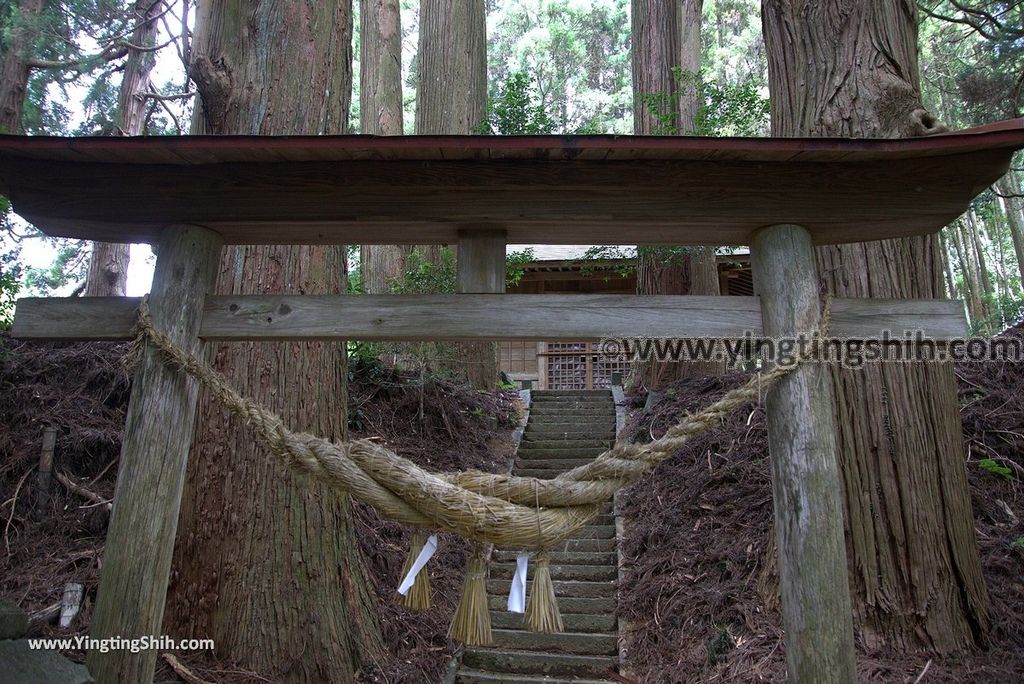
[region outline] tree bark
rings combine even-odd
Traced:
[[[988,599],[981,572],[967,486],[955,380],[951,364],[919,363],[878,363],[859,370],[833,369],[840,461],[844,487],[854,620],[864,647],[923,648],[945,653],[981,644],[989,628]],[[762,14],[772,97],[772,132],[778,136],[905,137],[943,130],[921,107],[917,60],[917,10],[913,0],[863,3],[846,0],[764,0]],[[934,236],[818,248],[819,272],[828,291],[836,297],[938,298],[941,294],[941,265]]]
[[[421,0],[420,13],[417,98],[415,130],[418,135],[457,134],[471,134],[484,119],[486,98],[486,8],[483,0]],[[496,388],[498,373],[497,345],[493,343],[461,343],[455,345],[457,359],[438,359],[435,365],[444,367],[476,388],[487,390]]]
[[[946,284],[947,296],[954,299],[959,297],[959,295],[950,258],[950,253],[948,241],[944,232],[940,232],[939,235],[943,272]]]
[[[687,0],[681,3],[652,0],[632,0],[634,124],[634,132],[639,135],[660,134],[689,134],[693,132],[699,103],[694,79],[700,68],[702,0]],[[677,253],[668,258],[663,250],[640,249],[638,253],[637,294],[675,294],[720,295],[715,249],[697,247],[684,256]],[[720,364],[687,362],[639,362],[634,364],[632,384],[652,389],[680,378],[719,374],[722,369]],[[644,101],[644,95],[654,95],[653,110]],[[672,71],[677,66],[684,72],[680,80]]]
[[[993,296],[995,292],[993,285],[981,239],[981,232],[978,225],[978,219],[974,211],[971,210],[966,213],[966,223],[971,241],[971,245],[973,249],[973,254],[979,275],[983,293],[989,297]]]
[[[398,0],[360,0],[360,91],[361,133],[373,135],[403,135],[402,79],[400,6]]]
[[[658,0],[632,0],[631,7],[633,47],[632,51],[634,132],[639,135],[663,135],[670,134],[686,124],[680,120],[679,81],[674,77],[673,68],[680,66],[681,54],[680,10],[677,3]],[[644,102],[644,96],[654,97],[654,102]],[[692,118],[689,124],[692,128]]]
[[[996,186],[1000,193],[1005,196],[1000,201],[1005,214],[1010,232],[1020,276],[1020,290],[1024,294],[1024,215],[1021,211],[1021,199],[1013,196],[1020,194],[1021,190],[1012,171],[998,181]]]
[[[43,0],[20,0],[14,15],[15,22],[10,31],[7,50],[4,52],[0,66],[0,133],[20,134],[28,83],[31,73],[29,61],[33,38],[31,27],[33,22],[41,13],[44,5]]]
[[[415,127],[417,135],[469,134],[483,118],[483,111],[474,111],[481,102],[480,96],[472,91],[480,85],[480,78],[472,71],[486,65],[479,63],[478,54],[480,37],[473,34],[480,29],[478,18],[484,14],[483,0],[421,0],[420,11],[417,94]]]
[[[150,75],[155,63],[155,55],[152,51],[129,48],[123,72],[114,119],[116,130],[114,135],[135,136],[142,134],[145,120],[146,102],[144,94],[150,90]],[[130,256],[130,246],[126,244],[93,242],[84,296],[124,296],[126,292],[127,276]],[[159,0],[137,0],[130,16],[136,27],[130,39],[131,46],[152,47],[157,43],[159,17],[165,5]]]
[[[29,84],[29,78],[32,74],[32,69],[29,65],[29,51],[32,47],[32,32],[30,28],[34,20],[43,11],[43,0],[20,0],[17,4],[17,11],[3,58],[0,75],[0,133],[10,133],[15,135],[22,132],[22,116],[25,111],[25,99]]]
[[[950,231],[953,243],[957,254],[965,288],[967,292],[967,305],[971,326],[979,324],[985,319],[985,311],[980,292],[980,287],[973,259],[971,259],[965,246],[964,227],[964,222],[962,217],[948,227]]]
[[[122,296],[126,295],[127,275],[130,257],[130,245],[117,243],[93,242],[91,251],[83,296]]]
[[[352,681],[361,666],[373,661],[382,648],[375,603],[354,538],[349,499],[318,483],[291,474],[255,444],[245,425],[207,398],[201,405],[186,485],[168,604],[168,633],[215,639],[218,657],[280,682]],[[190,68],[201,97],[195,112],[192,132],[275,135],[345,133],[351,94],[352,20],[351,2],[325,3],[213,0],[199,6]],[[344,342],[215,344],[211,360],[236,388],[280,414],[288,426],[337,440],[345,437],[347,425],[346,352]],[[345,250],[340,246],[241,246],[224,249],[216,290],[222,294],[336,294],[344,292]]]
[[[362,133],[373,135],[404,135],[402,94],[400,6],[398,0],[360,0],[360,124]],[[360,251],[360,270],[364,292],[371,294],[387,294],[391,282],[401,277],[405,267],[405,257],[409,249],[394,245],[362,245]]]
[[[702,64],[702,38],[703,0],[685,0],[680,7],[679,29],[680,33],[680,52],[679,65],[684,75],[684,82],[679,89],[679,135],[692,135],[696,133],[696,123],[700,104],[697,86]],[[718,275],[716,271],[715,276],[716,283]]]

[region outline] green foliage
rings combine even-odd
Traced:
[[[993,313],[986,318],[970,321],[970,330],[972,335],[986,336],[994,334],[1024,320],[1024,298],[1012,293],[1000,293],[996,294],[984,294],[981,298],[986,310]]]
[[[1016,539],[1009,544],[1010,548],[1018,551],[1024,553],[1024,536]]]
[[[634,247],[600,245],[589,248],[584,254],[584,260],[589,261],[611,260],[616,262],[616,271],[621,277],[626,278],[635,274],[638,267],[640,256],[646,257],[666,268],[685,264],[702,247],[649,245]],[[585,263],[580,272],[588,275],[594,273],[592,265]],[[717,248],[725,250],[729,248]]]
[[[19,33],[28,37],[26,57],[49,67],[33,69],[29,81],[21,132],[33,134],[66,134],[72,111],[65,106],[69,93],[67,86],[74,84],[90,85],[89,81],[124,53],[117,48],[123,45],[135,22],[131,12],[132,3],[119,0],[70,0],[66,2],[44,2],[38,15],[25,14],[16,0],[4,0],[0,5],[0,49],[6,51],[13,36]]]
[[[489,3],[488,55],[492,97],[497,98],[499,89],[516,73],[524,72],[535,89],[537,100],[553,123],[552,133],[629,133],[632,129],[632,111],[629,4],[628,0],[520,0],[516,2]]]
[[[525,266],[535,260],[535,254],[533,248],[528,248],[523,250],[513,252],[508,254],[506,260],[506,283],[510,286],[515,286],[519,284],[525,272]]]
[[[429,260],[421,250],[415,249],[408,255],[405,270],[401,278],[391,283],[391,292],[395,294],[427,294],[454,293],[456,284],[456,267],[455,256],[452,250],[443,247],[440,251],[440,259],[436,262]]]
[[[977,462],[978,466],[991,473],[1009,480],[1013,480],[1013,471],[1009,468],[1000,464],[996,461],[992,459],[982,459]]]
[[[88,267],[88,249],[85,242],[69,240],[54,240],[57,247],[57,253],[51,265],[45,268],[37,268],[29,267],[24,269],[25,283],[26,288],[42,296],[53,295],[54,291],[73,283],[84,282]]]
[[[581,274],[589,276],[594,273],[595,262],[606,261],[614,261],[618,275],[624,278],[628,278],[636,272],[638,258],[638,249],[644,248],[629,247],[614,245],[596,245],[587,249],[583,256],[583,264],[581,268]]]
[[[476,132],[483,134],[502,135],[525,135],[548,134],[554,130],[554,122],[545,112],[544,107],[535,91],[528,75],[521,71],[510,75],[496,97],[489,99],[485,120],[477,127]]]
[[[737,82],[708,81],[701,72],[695,74],[676,67],[671,70],[680,91],[693,92],[699,103],[692,133],[699,136],[762,136],[767,134],[769,126],[769,102],[753,79],[747,79]],[[676,135],[687,130],[686,122],[679,121],[679,114],[671,101],[676,95],[672,93],[659,92],[638,95],[641,104],[658,122],[653,134]]]
[[[15,247],[0,254],[0,330],[5,330],[9,328],[13,319],[14,303],[20,288],[20,283],[22,275],[22,268],[19,262],[19,247]]]
[[[957,124],[979,125],[995,119],[1019,116],[1024,102],[1024,3],[999,0],[922,0],[918,3],[923,19],[921,28],[922,70],[925,93],[931,101],[940,103],[943,117],[955,119]]]
[[[365,289],[362,274],[361,249],[359,245],[346,245],[346,270],[347,276],[345,286],[347,294],[365,294]]]

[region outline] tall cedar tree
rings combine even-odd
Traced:
[[[403,116],[400,7],[399,0],[360,0],[360,125],[362,134],[381,135],[403,135]],[[403,275],[409,246],[383,245],[362,245],[360,259],[360,271],[364,292],[371,294],[387,293],[391,283]]]
[[[639,135],[674,133],[684,135],[693,133],[697,114],[700,104],[694,82],[701,67],[701,22],[704,0],[686,0],[682,2],[663,2],[659,0],[632,0],[634,120],[634,132]],[[669,294],[720,295],[720,290],[714,248],[696,247],[687,250],[641,247],[638,252],[637,294]],[[710,374],[720,371],[720,366],[706,363],[675,363],[638,363],[634,368],[634,382],[652,388],[682,377]],[[671,124],[669,131],[663,130],[665,121]]]
[[[349,499],[317,482],[294,476],[256,445],[244,422],[231,417],[208,397],[201,404],[182,503],[166,619],[167,633],[215,639],[217,656],[277,682],[347,682],[382,649],[373,596],[356,547]],[[309,3],[298,0],[212,0],[199,5],[190,71],[200,95],[191,131],[196,134],[333,134],[346,132],[352,85],[352,2]],[[289,427],[337,440],[346,435],[347,396],[345,344],[340,342],[211,344],[210,359],[237,389],[281,415]],[[241,246],[224,248],[216,290],[221,294],[338,294],[344,292],[345,250],[340,246]]]
[[[0,133],[17,134],[21,132],[21,124],[31,71],[30,58],[35,39],[31,27],[43,10],[43,0],[20,0],[13,15],[17,19],[13,26],[5,27],[8,33],[0,69]]]
[[[989,628],[988,601],[981,571],[967,488],[963,442],[952,364],[920,363],[878,363],[859,370],[833,370],[838,449],[845,490],[848,553],[855,623],[863,647],[926,648],[945,653],[981,643]],[[851,0],[764,0],[762,16],[768,57],[773,135],[897,138],[931,134],[941,128],[922,108],[917,57],[917,8],[913,0],[862,2]],[[827,291],[836,297],[942,298],[942,265],[936,236],[921,237],[818,248],[819,274]]]
[[[116,135],[136,136],[142,133],[146,115],[146,102],[145,95],[150,89],[150,74],[155,64],[155,53],[148,49],[156,45],[159,17],[164,8],[163,0],[136,0],[131,15],[135,27],[130,40],[131,46],[122,73],[122,81],[119,89],[117,109],[114,118]],[[93,242],[84,294],[88,296],[124,296],[126,292],[127,276],[130,253],[128,244]]]
[[[418,73],[415,130],[418,135],[463,135],[472,133],[484,120],[486,113],[487,77],[486,50],[486,11],[484,0],[421,0],[420,11]],[[452,369],[478,389],[494,389],[498,374],[497,347],[494,343],[465,343],[459,345],[458,359],[451,360]],[[437,255],[427,255],[434,261]]]

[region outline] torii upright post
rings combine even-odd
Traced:
[[[113,509],[106,542],[95,614],[92,621],[92,639],[158,637],[162,632],[164,606],[199,389],[197,381],[163,364],[155,349],[147,348],[135,376],[127,415]],[[154,324],[184,350],[198,354],[201,345],[198,335],[206,295],[213,289],[222,242],[219,234],[199,226],[171,226],[162,231],[149,304]],[[136,651],[91,649],[86,660],[91,674],[99,684],[152,681],[158,652],[151,648]]]
[[[777,383],[765,396],[772,474],[775,524],[789,680],[795,684],[852,683],[856,680],[854,643],[844,533],[842,499],[835,438],[831,375],[822,363],[805,363]],[[817,331],[821,321],[819,290],[812,239],[806,228],[794,225],[773,225],[757,231],[751,243],[753,274],[760,298],[765,337],[780,339]]]

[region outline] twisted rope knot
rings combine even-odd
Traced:
[[[134,341],[125,359],[129,367],[139,364],[152,350],[162,362],[191,376],[232,414],[242,419],[254,432],[258,441],[288,469],[319,480],[374,507],[385,516],[415,528],[445,530],[479,542],[489,542],[502,547],[546,551],[597,516],[601,507],[616,491],[632,483],[666,459],[690,439],[714,427],[737,408],[752,401],[810,357],[798,358],[794,364],[776,367],[751,379],[698,413],[684,416],[660,438],[644,445],[619,442],[587,464],[547,480],[481,472],[430,473],[371,438],[339,443],[287,428],[280,416],[238,393],[216,369],[180,347],[154,326],[146,297],[139,308]],[[820,333],[824,335],[829,323],[831,298],[826,298]]]

